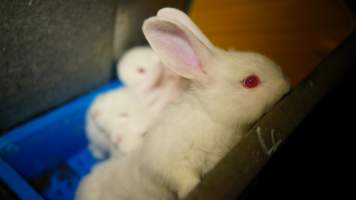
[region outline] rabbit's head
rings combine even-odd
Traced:
[[[158,83],[161,76],[163,67],[158,58],[149,46],[143,46],[141,47],[136,47],[131,49],[123,55],[119,62],[117,66],[118,75],[125,85],[133,89],[144,90],[148,90],[155,86]]]
[[[156,16],[146,20],[143,25],[143,31],[146,38],[151,46],[163,63],[173,71],[182,76],[190,81],[190,88],[187,92],[195,99],[199,102],[201,109],[209,115],[212,120],[231,126],[246,126],[246,127],[257,120],[262,114],[282,97],[289,89],[289,84],[282,72],[279,66],[265,56],[255,53],[248,52],[226,51],[215,47],[191,20],[181,11],[171,8],[164,8],[159,11]]]
[[[137,147],[141,142],[143,134],[147,129],[150,121],[148,113],[137,99],[127,88],[122,88],[118,90],[111,91],[100,96],[94,102],[89,112],[89,116],[93,124],[101,132],[97,134],[103,134],[114,148],[115,148],[122,153],[126,153]]]

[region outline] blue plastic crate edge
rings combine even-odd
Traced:
[[[33,189],[24,179],[20,176],[5,162],[0,159],[0,177],[3,181],[7,183],[7,184],[16,194],[20,199],[43,200],[43,198],[35,191]]]
[[[79,103],[80,104],[85,103],[90,104],[90,103],[95,97],[96,96],[101,93],[112,89],[117,88],[122,86],[121,82],[115,81],[111,81],[103,86],[89,93],[84,96],[79,97],[71,102],[68,103],[63,106],[56,109],[34,119],[33,120],[26,123],[7,132],[0,137],[0,145],[1,145],[4,140],[14,140],[12,141],[20,140],[25,137],[26,137],[33,132],[29,131],[29,130],[36,129],[43,128],[43,124],[47,124],[51,122],[53,118],[57,118],[58,116],[62,116],[66,110],[70,109],[70,107],[77,107]],[[2,145],[0,148],[1,149]]]
[[[46,170],[52,169],[57,166],[59,162],[63,162],[71,156],[82,149],[86,144],[85,132],[84,128],[85,114],[87,108],[96,96],[101,93],[121,86],[122,84],[117,81],[112,81],[97,89],[70,102],[63,106],[51,111],[5,133],[0,139],[0,157],[20,174],[27,178],[38,176]]]

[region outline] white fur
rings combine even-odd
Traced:
[[[157,117],[167,104],[174,100],[181,92],[184,87],[184,80],[169,69],[163,66],[158,57],[149,46],[138,46],[127,51],[120,60],[117,65],[118,76],[129,89],[136,93],[138,97],[149,110]]]
[[[183,80],[173,72],[163,67],[158,58],[150,47],[146,46],[142,46],[133,48],[126,52],[118,64],[119,77],[123,81],[127,88],[122,91],[109,92],[97,98],[91,107],[87,119],[87,130],[90,143],[89,147],[94,156],[98,158],[104,158],[111,154],[126,154],[137,148],[138,144],[142,142],[137,132],[144,133],[160,114],[166,105],[176,98],[183,88]],[[120,117],[119,114],[125,111],[132,113],[127,119],[127,123],[123,124],[124,121],[119,122]],[[125,135],[126,139],[120,142],[120,146],[117,141],[118,131],[121,135]],[[138,71],[143,69],[144,73]]]
[[[141,176],[141,172],[138,171],[138,168],[134,167],[135,163],[130,157],[124,157],[120,159],[113,158],[96,165],[92,170],[92,172],[81,180],[80,185],[76,193],[75,199],[80,200],[172,200],[176,199],[174,194],[170,192],[163,186],[158,184],[152,183],[150,179],[144,176]]]
[[[94,156],[98,158],[104,158],[110,155],[125,155],[136,149],[142,143],[143,135],[151,124],[153,122],[150,114],[134,94],[132,94],[127,88],[121,88],[110,91],[98,96],[94,101],[90,107],[86,117],[86,126],[87,136],[90,142],[89,147]]]
[[[131,49],[124,53],[121,58],[117,65],[118,78],[122,80],[125,85],[136,92],[145,92],[153,87],[158,83],[163,71],[163,68],[161,64],[159,59],[153,51],[149,46],[138,46]],[[144,70],[144,72],[139,73],[139,70]]]
[[[80,186],[80,194],[87,193],[95,199],[104,199],[104,195],[113,194],[116,199],[139,199],[144,196],[148,198],[160,196],[164,199],[172,199],[166,195],[176,193],[180,199],[186,197],[196,186],[200,182],[200,178],[213,168],[230,149],[239,142],[244,133],[272,106],[288,91],[289,85],[279,67],[269,59],[259,54],[246,52],[227,51],[214,47],[210,47],[196,35],[194,30],[192,30],[178,19],[161,16],[156,16],[145,21],[143,27],[144,33],[151,46],[166,66],[189,80],[189,88],[164,110],[157,124],[149,131],[142,146],[136,151],[124,160],[116,161],[119,167],[105,167],[105,164],[93,171]],[[257,75],[262,83],[256,88],[248,89],[242,86],[241,82],[251,74]],[[110,176],[102,177],[98,175],[112,168]],[[89,190],[95,186],[100,187],[100,190]],[[180,11],[176,10],[177,16],[184,15]],[[77,199],[82,199],[79,194]],[[106,199],[114,199],[110,197]]]

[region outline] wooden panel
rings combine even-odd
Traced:
[[[190,14],[193,19],[216,45],[225,48],[235,48],[241,50],[246,50],[257,51],[271,57],[279,63],[290,78],[293,85],[297,83],[307,74],[333,49],[350,33],[354,26],[354,21],[351,14],[344,5],[342,1],[334,0],[193,0]]]

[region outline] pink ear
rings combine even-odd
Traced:
[[[200,66],[199,60],[195,52],[194,52],[188,39],[184,33],[178,29],[173,29],[169,27],[159,27],[151,33],[151,40],[156,47],[163,50],[163,53],[168,54],[173,54],[164,56],[171,56],[176,57],[180,61],[187,65],[190,65],[196,68]]]
[[[187,78],[192,79],[196,78],[204,73],[204,64],[208,58],[209,51],[207,47],[201,43],[197,37],[182,25],[176,22],[158,17],[152,17],[144,22],[143,31],[145,36],[152,48],[160,58],[163,63],[177,73]]]
[[[212,49],[215,47],[214,46],[210,41],[203,33],[193,21],[183,12],[177,9],[173,8],[165,7],[167,8],[163,8],[158,11],[157,14],[158,17],[167,18],[173,21],[176,21],[182,24],[183,25],[199,38],[200,41],[210,49]]]

